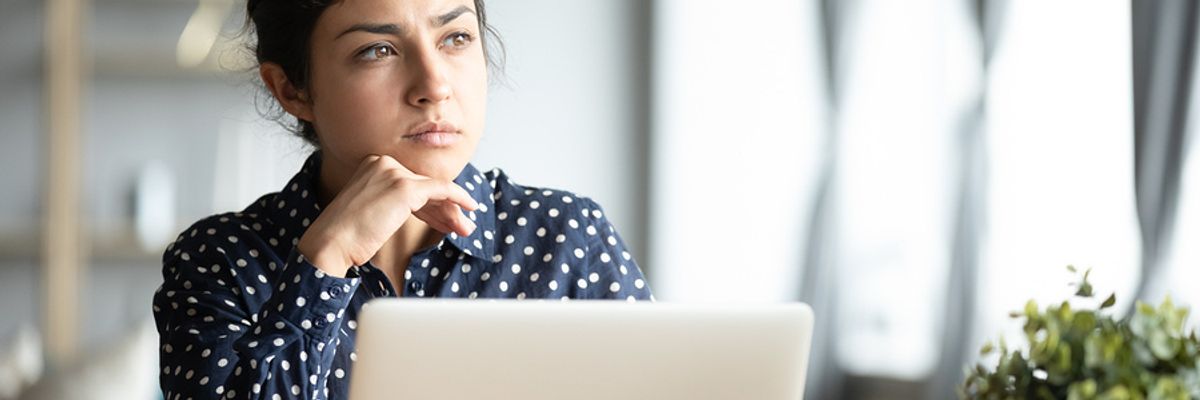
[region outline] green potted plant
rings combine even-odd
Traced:
[[[1186,334],[1184,326],[1189,310],[1185,307],[1175,307],[1168,296],[1157,308],[1138,301],[1133,315],[1118,320],[1109,315],[1116,298],[1113,293],[1096,307],[1075,309],[1066,301],[1040,309],[1032,299],[1027,303],[1023,312],[1012,312],[1011,317],[1024,320],[1024,337],[1028,347],[1010,350],[1002,338],[997,346],[990,342],[981,347],[981,356],[998,355],[994,368],[987,368],[981,363],[968,367],[965,380],[958,389],[959,398],[967,399],[1200,399],[1200,342],[1195,331]],[[1076,285],[1075,297],[1091,299],[1093,288],[1088,281],[1089,269]],[[1077,274],[1076,268],[1068,266],[1068,270]]]

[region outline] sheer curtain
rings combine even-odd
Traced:
[[[1099,293],[1116,290],[1120,304],[1128,304],[1138,278],[1139,243],[1133,189],[1133,170],[1129,3],[1075,0],[1048,2],[1012,2],[1007,11],[1005,32],[992,62],[989,83],[987,150],[989,154],[986,225],[980,271],[979,336],[973,342],[974,347],[1003,331],[1015,337],[1020,326],[1003,317],[1010,311],[1020,309],[1029,297],[1042,303],[1064,299],[1072,293],[1066,284],[1074,279],[1064,268],[1068,264],[1095,269],[1091,276]]]
[[[1141,300],[1157,303],[1169,294],[1176,302],[1196,307],[1200,300],[1194,284],[1200,280],[1200,248],[1194,245],[1200,238],[1200,164],[1192,139],[1200,112],[1200,102],[1193,98],[1197,90],[1197,43],[1200,19],[1200,6],[1193,2],[1159,1],[1134,1],[1135,78],[1137,98],[1139,158],[1140,169],[1139,195],[1145,193],[1147,198],[1139,200],[1145,247],[1151,250],[1142,259],[1147,278],[1142,284]],[[1194,313],[1188,324],[1193,328],[1200,327],[1200,319]]]
[[[1197,308],[1200,304],[1200,294],[1196,288],[1196,282],[1200,282],[1200,247],[1192,245],[1200,240],[1200,163],[1197,159],[1200,155],[1195,151],[1196,146],[1188,144],[1186,153],[1186,163],[1182,173],[1181,190],[1174,237],[1175,242],[1161,269],[1153,289],[1145,293],[1141,300],[1156,303],[1169,294],[1177,304],[1188,304],[1193,310],[1188,322],[1189,329],[1200,329],[1200,312]],[[1190,112],[1195,115],[1196,109]]]
[[[998,0],[924,0],[899,3],[885,0],[750,1],[732,5],[713,1],[658,0],[654,8],[653,117],[651,160],[650,269],[660,300],[802,300],[813,304],[818,316],[807,397],[848,398],[864,393],[847,385],[846,376],[925,385],[912,396],[948,397],[982,342],[1020,327],[1006,315],[1032,297],[1044,302],[1069,296],[1067,264],[1092,268],[1097,291],[1116,290],[1122,302],[1130,303],[1139,274],[1139,235],[1134,198],[1130,4],[1076,0],[1013,2]]]
[[[1200,5],[1194,2],[1149,0],[1133,2],[1133,70],[1135,97],[1135,153],[1138,214],[1142,236],[1142,268],[1145,278],[1137,289],[1141,299],[1157,303],[1168,292],[1193,305],[1197,297],[1184,282],[1194,282],[1200,256],[1189,244],[1198,239],[1197,212],[1194,206],[1198,181],[1194,157],[1185,157],[1190,153],[1188,143],[1195,125],[1197,103],[1193,98],[1196,88],[1196,50]]]
[[[835,256],[837,268],[837,359],[839,366],[856,375],[877,376],[908,380],[924,380],[936,366],[943,329],[947,274],[950,263],[961,159],[956,156],[961,115],[969,109],[979,81],[978,41],[965,3],[958,1],[895,2],[884,0],[860,0],[845,17],[842,46],[837,121],[836,180],[834,184]]]
[[[809,217],[817,172],[826,155],[821,151],[825,137],[824,88],[818,55],[819,40],[815,1],[749,0],[735,4],[713,0],[661,0],[654,3],[653,112],[651,151],[650,259],[646,263],[659,300],[787,300],[796,298],[804,253],[805,222]]]

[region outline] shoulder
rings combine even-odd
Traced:
[[[189,261],[199,256],[207,255],[224,258],[228,255],[247,251],[261,246],[262,237],[261,233],[271,229],[273,225],[265,215],[265,204],[275,197],[274,193],[262,197],[242,211],[216,214],[200,219],[182,231],[177,237],[164,251],[163,258],[164,265],[180,261]]]
[[[485,178],[493,187],[493,199],[495,203],[498,233],[511,233],[518,237],[536,237],[542,240],[551,240],[559,246],[573,244],[585,247],[594,242],[615,234],[615,230],[608,221],[601,206],[591,198],[567,190],[519,184],[498,168],[484,174]]]
[[[603,218],[603,212],[600,205],[591,198],[567,190],[545,187],[524,185],[517,182],[502,170],[497,168],[483,173],[484,177],[493,188],[493,197],[498,213],[504,213],[508,216],[519,216],[555,219],[562,219],[566,224],[573,220],[579,223]]]

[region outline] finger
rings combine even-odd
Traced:
[[[478,204],[465,189],[452,182],[424,181],[426,183],[425,187],[429,190],[426,196],[429,201],[435,200],[446,201],[455,204],[459,207],[471,211],[478,209]]]
[[[372,154],[364,157],[352,175],[347,182],[355,182],[359,181],[361,177],[370,173],[375,166],[379,163],[383,156]]]
[[[441,208],[445,214],[455,222],[456,231],[463,236],[468,236],[477,229],[477,225],[466,216],[463,213],[460,207],[454,204],[446,204],[448,205]]]
[[[418,211],[419,218],[428,218],[450,228],[447,232],[452,231],[464,236],[470,235],[478,226],[463,214],[460,207],[454,203],[442,201],[431,202],[431,203],[422,209]]]
[[[461,208],[473,211],[477,209],[478,205],[472,197],[462,188],[451,182],[430,180],[426,181],[421,181],[409,180],[413,189],[410,193],[410,205],[414,211],[423,208],[429,203],[439,201],[451,203]]]
[[[424,222],[437,231],[446,234],[457,231],[452,224],[448,222],[431,210],[422,209],[426,211],[419,211],[413,214],[414,217]]]
[[[419,218],[433,226],[435,224],[445,228],[443,231],[447,233],[454,231],[454,225],[456,221],[451,215],[443,211],[442,208],[446,203],[441,201],[430,201],[426,206],[414,212],[413,215]]]
[[[366,156],[362,159],[359,165],[357,170],[361,171],[370,169],[373,165],[379,164],[382,158],[383,157],[379,155],[374,154]]]

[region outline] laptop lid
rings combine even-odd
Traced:
[[[812,310],[805,304],[711,305],[608,301],[488,301],[396,299],[376,299],[367,304],[360,315],[356,343],[357,359],[351,373],[350,398],[354,400],[405,399],[796,399],[802,398],[813,322]]]

